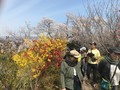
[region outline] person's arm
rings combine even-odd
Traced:
[[[66,90],[65,87],[65,71],[66,73],[65,67],[65,63],[63,62],[62,61],[60,74],[61,78],[61,82],[62,90]]]
[[[96,59],[99,59],[101,55],[100,56],[100,51],[98,50],[97,52]]]
[[[99,50],[96,50],[96,52],[92,58],[92,59],[96,61],[97,59],[97,63],[101,55],[100,54]]]

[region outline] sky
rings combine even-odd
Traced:
[[[54,20],[58,22],[65,22],[66,20],[66,14],[69,13],[76,13],[74,14],[84,13],[83,3],[82,0],[2,0],[4,1],[3,4],[0,4],[0,36],[8,35],[6,34],[11,31],[14,32],[19,31],[20,27],[25,26],[25,22],[30,22],[30,24],[34,26],[44,17],[52,18]]]
[[[12,32],[16,32],[20,30],[20,27],[25,26],[25,22],[29,22],[32,26],[36,26],[40,21],[43,17],[47,17],[52,19],[58,22],[60,22],[64,23],[66,20],[66,14],[69,13],[73,13],[77,15],[82,14],[80,15],[85,14],[84,4],[86,3],[86,0],[0,0],[0,1],[4,1],[3,4],[0,4],[0,36],[6,36],[10,31]]]

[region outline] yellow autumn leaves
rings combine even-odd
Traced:
[[[31,40],[27,39],[25,41],[28,45],[29,47],[25,50],[23,50],[23,51],[19,53],[14,55],[12,58],[18,66],[18,67],[23,69],[28,66],[30,66],[32,74],[32,75],[33,78],[37,78],[42,72],[43,70],[48,69],[46,68],[50,66],[48,65],[53,65],[57,67],[59,67],[59,65],[61,62],[63,57],[62,57],[64,53],[64,52],[66,49],[66,39],[57,39],[49,38],[43,35],[44,36],[41,36],[38,40],[34,40],[30,41]],[[19,71],[20,73],[20,70]]]

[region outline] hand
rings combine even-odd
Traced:
[[[66,90],[66,88],[65,88],[61,90]]]
[[[91,59],[94,63],[97,59],[95,57],[91,57]]]
[[[88,53],[89,58],[90,57],[94,57],[94,54],[92,53]]]

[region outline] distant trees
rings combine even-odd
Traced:
[[[34,34],[36,34],[38,36],[44,33],[45,34],[49,37],[54,37],[52,38],[61,37],[66,37],[67,35],[67,25],[62,23],[59,23],[49,18],[45,17],[38,23],[39,24],[35,27]]]
[[[67,14],[68,24],[72,25],[73,34],[72,32],[73,37],[77,39],[83,45],[88,46],[88,43],[92,41],[96,41],[98,43],[98,47],[100,47],[100,49],[105,51],[108,48],[112,46],[120,46],[120,38],[119,40],[117,36],[119,32],[118,31],[120,28],[120,14],[119,10],[120,2],[119,0],[109,0],[108,2],[103,0],[100,2],[95,3],[97,2],[92,3],[92,4],[88,2],[86,9],[87,11],[87,16],[84,17],[79,15],[79,16],[72,14]]]
[[[60,37],[64,37],[68,39],[68,42],[75,41],[75,42],[79,42],[82,44],[80,45],[87,46],[88,48],[88,43],[92,41],[96,41],[101,50],[108,50],[106,49],[112,46],[119,46],[120,42],[120,39],[118,39],[118,30],[120,30],[120,14],[119,10],[120,2],[119,0],[111,0],[105,1],[107,0],[101,0],[100,2],[96,2],[93,0],[95,2],[91,4],[89,1],[88,1],[86,6],[85,6],[87,14],[86,16],[76,15],[72,13],[69,13],[65,16],[67,16],[67,19],[65,23],[59,23],[54,20],[50,18],[45,17],[41,20],[40,21],[37,26],[31,27],[32,26],[28,23],[26,23],[26,26],[20,29],[19,35],[14,33],[10,33],[11,36],[15,37],[24,38],[37,37],[44,33],[46,35],[49,37],[57,38]]]
[[[40,88],[43,90],[58,90],[60,89],[59,74],[59,68],[58,70],[59,63],[58,63],[64,55],[63,49],[62,48],[66,49],[66,40],[67,39],[67,46],[71,49],[75,49],[79,50],[81,46],[84,46],[89,47],[89,42],[93,41],[97,42],[97,46],[102,52],[101,51],[102,54],[106,52],[109,47],[114,46],[120,46],[120,11],[118,7],[120,6],[120,0],[109,0],[109,2],[106,2],[106,0],[99,0],[102,1],[97,3],[95,2],[91,4],[89,1],[86,7],[87,12],[86,16],[76,15],[72,13],[68,13],[67,15],[67,19],[65,23],[59,23],[54,20],[50,18],[45,17],[40,20],[36,26],[32,26],[29,22],[25,22],[25,26],[21,27],[19,31],[20,32],[8,32],[9,36],[8,36],[4,39],[0,38],[0,90],[21,90],[39,90]],[[50,65],[50,67],[45,70],[42,74],[39,74],[38,70],[42,70],[46,68],[40,68],[43,67],[47,67]],[[42,37],[41,38],[40,40],[29,40],[34,38],[37,39],[43,34],[46,35],[46,39]],[[38,74],[37,78],[33,79],[27,76],[36,75]],[[19,65],[24,66],[27,60],[29,64],[24,68]],[[17,56],[16,57],[15,61],[11,60],[13,55]],[[49,63],[45,63],[44,64],[40,61],[44,62],[44,60]],[[60,40],[65,40],[65,42],[61,41]],[[66,38],[66,39],[61,39],[62,38]],[[30,67],[33,66],[33,68]],[[55,68],[56,65],[57,68]],[[33,63],[30,62],[32,61]],[[51,65],[50,62],[52,63]],[[31,73],[34,72],[33,74]]]

